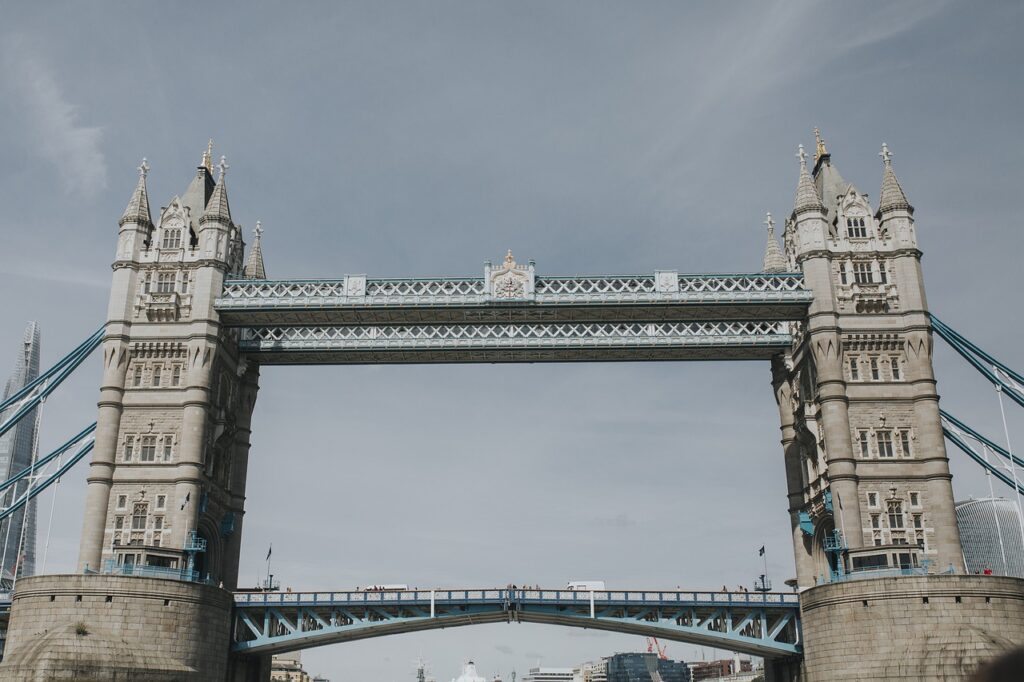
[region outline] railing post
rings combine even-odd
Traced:
[[[594,592],[592,589],[589,596],[590,600],[590,616],[593,620],[596,617],[595,612],[595,597]]]
[[[433,588],[430,593],[430,618],[435,618],[435,591]]]

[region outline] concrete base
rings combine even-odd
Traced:
[[[892,680],[963,681],[983,663],[1007,650],[1024,645],[1024,580],[991,576],[937,575],[929,576],[869,579],[817,586],[801,593],[805,682],[821,682],[835,680]]]
[[[232,599],[230,592],[209,586],[170,580],[102,575],[55,575],[19,579],[14,596],[4,660],[0,665],[0,680],[23,682],[70,680],[78,682],[205,682],[226,680],[228,672]]]

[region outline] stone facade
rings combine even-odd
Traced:
[[[821,142],[810,173],[802,157],[795,207],[784,232],[785,250],[790,269],[801,271],[815,295],[806,323],[796,324],[793,352],[773,360],[773,383],[779,405],[798,582],[803,587],[830,580],[833,572],[848,572],[883,560],[899,566],[963,571],[963,565],[932,365],[932,338],[912,210],[897,182],[886,150],[883,172],[883,202],[873,211],[867,196],[842,179]]]
[[[833,680],[873,680],[958,681],[966,679],[982,663],[1011,648],[1024,646],[1024,579],[987,576],[935,575],[915,577],[882,578],[835,583],[811,588],[801,594],[802,627],[805,654],[804,665],[806,682]]]
[[[203,682],[226,679],[230,639],[232,597],[229,592],[210,586],[171,580],[103,575],[53,575],[19,579],[14,599],[4,661],[0,666],[0,679],[16,682],[39,682],[52,680],[158,682]]]

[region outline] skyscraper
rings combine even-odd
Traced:
[[[966,567],[969,573],[983,573],[990,570],[995,575],[1024,577],[1024,540],[1017,508],[1013,501],[1002,498],[983,498],[956,502],[956,515],[960,533]]]
[[[31,501],[23,509],[0,521],[0,560],[2,564],[0,577],[5,583],[15,575],[30,575],[34,573],[36,542],[36,510],[35,501]],[[0,480],[5,480],[31,465],[36,444],[38,413],[38,407],[23,417],[16,426],[0,437]],[[26,327],[22,345],[18,352],[13,373],[6,383],[3,394],[3,400],[11,396],[39,375],[40,350],[40,331],[37,323],[31,321]],[[27,477],[0,494],[0,506],[7,507],[28,489],[29,481]],[[17,409],[16,405],[0,415],[0,424]]]

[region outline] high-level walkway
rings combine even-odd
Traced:
[[[605,630],[722,648],[754,655],[776,657],[800,653],[799,597],[792,593],[656,591],[579,591],[494,588],[490,589],[320,592],[241,592],[235,594],[234,648],[235,652],[268,654],[399,633],[486,623],[523,622]]]

